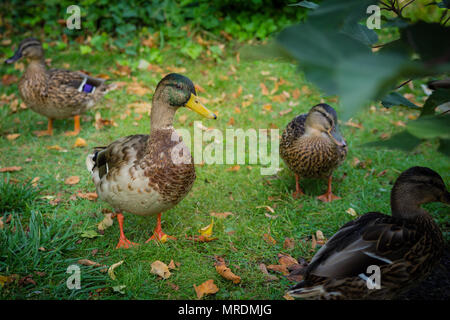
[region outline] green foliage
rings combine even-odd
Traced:
[[[383,2],[375,0],[325,0],[318,6],[308,6],[314,8],[309,12],[307,21],[287,28],[278,35],[277,40],[282,49],[277,52],[281,57],[287,52],[298,61],[307,78],[328,94],[340,96],[340,102],[343,108],[343,118],[347,119],[372,101],[381,100],[384,106],[389,107],[400,105],[412,108],[419,107],[393,90],[406,79],[422,79],[428,77],[441,77],[450,71],[450,43],[448,39],[449,29],[444,18],[447,12],[443,11],[438,22],[413,21],[406,17],[403,10],[415,1],[402,4],[396,0],[387,0]],[[416,147],[418,139],[447,139],[448,117],[433,116],[435,107],[444,102],[449,101],[450,89],[437,89],[428,99],[422,109],[421,117],[429,115],[426,119],[411,121],[407,127],[407,133],[397,135],[388,141],[381,142],[376,145]],[[380,51],[372,50],[372,46],[379,41],[377,34],[366,26],[369,16],[366,12],[369,5],[378,5],[389,12],[383,17],[386,25],[397,34],[399,38],[382,45]],[[448,154],[444,149],[447,144],[441,143],[441,151]]]

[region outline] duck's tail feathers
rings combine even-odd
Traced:
[[[307,286],[307,282],[303,280],[291,288],[288,292],[289,295],[296,298],[311,299],[317,298],[323,295],[325,292],[323,285]]]

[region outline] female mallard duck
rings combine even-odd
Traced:
[[[211,112],[197,101],[195,88],[191,80],[184,76],[173,73],[163,78],[156,87],[152,102],[150,135],[133,135],[117,140],[106,147],[96,148],[93,153],[88,155],[86,162],[88,169],[91,173],[99,198],[111,204],[116,211],[120,230],[120,238],[116,248],[122,247],[127,248],[134,244],[125,237],[123,230],[123,211],[138,215],[147,216],[157,214],[157,225],[151,238],[147,242],[154,239],[163,240],[168,237],[161,229],[161,213],[173,207],[185,197],[190,190],[196,177],[195,170],[191,156],[186,146],[173,128],[173,119],[176,111],[181,107],[187,107],[208,118],[216,119],[216,115]]]
[[[334,109],[330,106],[326,104],[319,104],[311,108],[307,114],[300,115],[295,118],[288,124],[281,137],[280,150],[280,155],[290,169],[295,173],[296,181],[296,190],[293,194],[294,199],[304,194],[299,185],[299,181],[300,177],[309,178],[328,178],[328,189],[326,193],[316,198],[325,202],[329,202],[340,198],[332,194],[331,190],[332,174],[333,170],[342,163],[346,156],[347,152],[347,147],[345,139],[341,136],[337,120],[337,115]]]
[[[4,62],[10,64],[24,57],[28,59],[29,63],[24,73],[19,82],[18,86],[21,97],[27,106],[34,111],[47,117],[48,119],[48,129],[43,131],[36,131],[37,136],[48,135],[52,135],[53,131],[53,119],[62,119],[74,116],[74,131],[65,133],[68,135],[77,135],[80,131],[80,117],[79,115],[95,105],[100,98],[109,91],[115,88],[115,84],[106,84],[104,79],[93,78],[80,72],[74,72],[66,70],[54,69],[47,69],[44,60],[44,51],[39,40],[33,38],[29,38],[22,41],[13,56]]]
[[[288,293],[294,297],[327,299],[391,299],[423,280],[440,260],[444,245],[443,236],[438,226],[428,212],[419,206],[425,203],[438,202],[450,204],[450,196],[440,175],[427,167],[412,167],[401,174],[396,181],[391,192],[391,201],[392,217],[375,211],[367,213],[357,219],[346,224],[319,250],[303,273],[303,280],[291,289]],[[379,268],[379,288],[369,289],[368,284],[374,271],[368,269],[371,265]]]

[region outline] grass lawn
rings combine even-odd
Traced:
[[[96,229],[103,216],[102,210],[112,210],[107,203],[73,197],[79,192],[94,192],[95,188],[85,165],[86,154],[94,147],[108,144],[123,136],[149,132],[149,115],[138,113],[128,106],[134,102],[150,102],[155,86],[170,67],[185,68],[182,72],[205,90],[198,95],[205,98],[205,105],[218,114],[218,120],[207,120],[184,108],[177,113],[174,126],[193,130],[193,121],[202,121],[204,126],[223,130],[230,128],[279,128],[280,132],[295,115],[306,112],[322,100],[339,110],[336,98],[323,96],[320,91],[310,85],[294,64],[277,61],[250,61],[236,58],[236,51],[230,48],[220,62],[192,61],[167,50],[161,67],[163,72],[132,70],[131,77],[114,75],[116,56],[107,52],[96,52],[82,57],[77,51],[47,51],[47,58],[52,58],[52,67],[60,68],[67,63],[74,70],[88,70],[94,75],[104,74],[129,84],[109,94],[102,102],[83,116],[81,137],[87,141],[87,147],[73,148],[76,137],[66,137],[62,133],[73,129],[72,119],[54,121],[54,136],[38,138],[31,132],[46,129],[46,118],[27,109],[12,113],[8,102],[0,107],[0,167],[21,166],[21,171],[0,174],[0,214],[4,222],[11,213],[11,221],[0,230],[0,275],[17,274],[19,278],[32,277],[0,288],[0,299],[196,299],[194,286],[212,278],[220,291],[203,299],[282,299],[288,286],[294,284],[279,274],[269,271],[279,279],[269,282],[259,268],[260,264],[278,264],[277,254],[282,252],[309,260],[316,252],[311,247],[311,236],[320,229],[327,239],[343,224],[355,218],[345,211],[352,207],[358,215],[371,211],[390,213],[389,197],[393,182],[404,169],[417,165],[430,167],[439,173],[448,185],[450,177],[449,159],[437,152],[437,142],[425,142],[412,153],[360,147],[365,143],[401,131],[401,125],[420,112],[401,108],[383,109],[378,103],[353,117],[350,124],[362,124],[361,128],[341,123],[341,130],[349,146],[347,160],[334,172],[333,191],[343,199],[330,203],[322,203],[314,198],[326,191],[326,181],[310,180],[301,182],[307,196],[295,200],[290,196],[295,187],[295,178],[281,160],[278,175],[266,176],[260,175],[260,165],[241,164],[239,170],[228,170],[234,165],[196,165],[197,179],[192,190],[184,200],[162,216],[163,231],[179,239],[161,244],[142,244],[152,233],[157,219],[125,214],[125,233],[129,239],[143,245],[127,250],[115,250],[119,233],[117,223],[95,238],[83,237],[83,232]],[[67,267],[80,259],[88,259],[108,266],[123,260],[123,264],[115,270],[116,280],[112,280],[102,267],[81,266],[81,290],[70,290],[66,287]],[[233,212],[224,219],[214,218],[213,235],[219,239],[206,243],[194,242],[184,237],[198,235],[199,229],[211,223],[211,212]],[[425,205],[443,229],[445,239],[449,239],[449,222],[448,207],[440,203]],[[224,279],[214,269],[214,255],[222,256],[233,272],[242,278],[240,285]],[[180,263],[169,279],[163,280],[150,272],[152,263],[157,260],[168,264],[172,260]],[[418,83],[413,88],[406,86],[400,92],[413,94],[418,103],[423,103],[424,94]],[[94,116],[98,111],[103,119],[113,119],[117,125],[95,129]],[[143,97],[126,91],[133,81],[149,88]],[[13,93],[18,97],[17,84],[0,88],[0,95]],[[63,183],[70,176],[79,176],[80,182],[74,186]],[[286,237],[296,240],[294,248],[283,248]],[[263,234],[271,234],[276,244],[266,242]],[[10,141],[5,136],[15,133],[21,134],[18,138]],[[260,83],[266,84],[269,94],[264,96]],[[280,79],[284,79],[274,93],[270,93]],[[284,100],[279,94],[289,92],[290,98]],[[298,99],[292,98],[297,88],[301,93]],[[57,145],[67,152],[47,148]],[[7,71],[19,76],[20,72],[11,68]],[[31,180],[38,178],[36,187],[31,186]],[[125,286],[119,293],[114,288],[118,286]],[[273,207],[274,213],[268,211],[264,206]]]

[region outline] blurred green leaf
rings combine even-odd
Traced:
[[[450,101],[450,90],[448,89],[444,89],[438,88],[438,89],[433,91],[433,92],[427,99],[424,105],[420,116],[432,115],[436,111],[434,111],[436,107],[443,103],[448,102]]]
[[[411,134],[419,138],[426,139],[441,138],[446,139],[450,139],[450,115],[440,115],[436,116],[425,116],[413,121],[407,122],[407,131]]]
[[[422,140],[416,137],[405,130],[392,136],[389,139],[370,142],[361,146],[366,147],[379,147],[391,149],[399,149],[405,151],[411,151],[420,144]]]
[[[387,95],[381,100],[382,105],[386,108],[389,108],[395,106],[404,106],[415,109],[419,109],[420,107],[411,102],[407,99],[403,97],[400,93],[396,92],[392,92]]]

